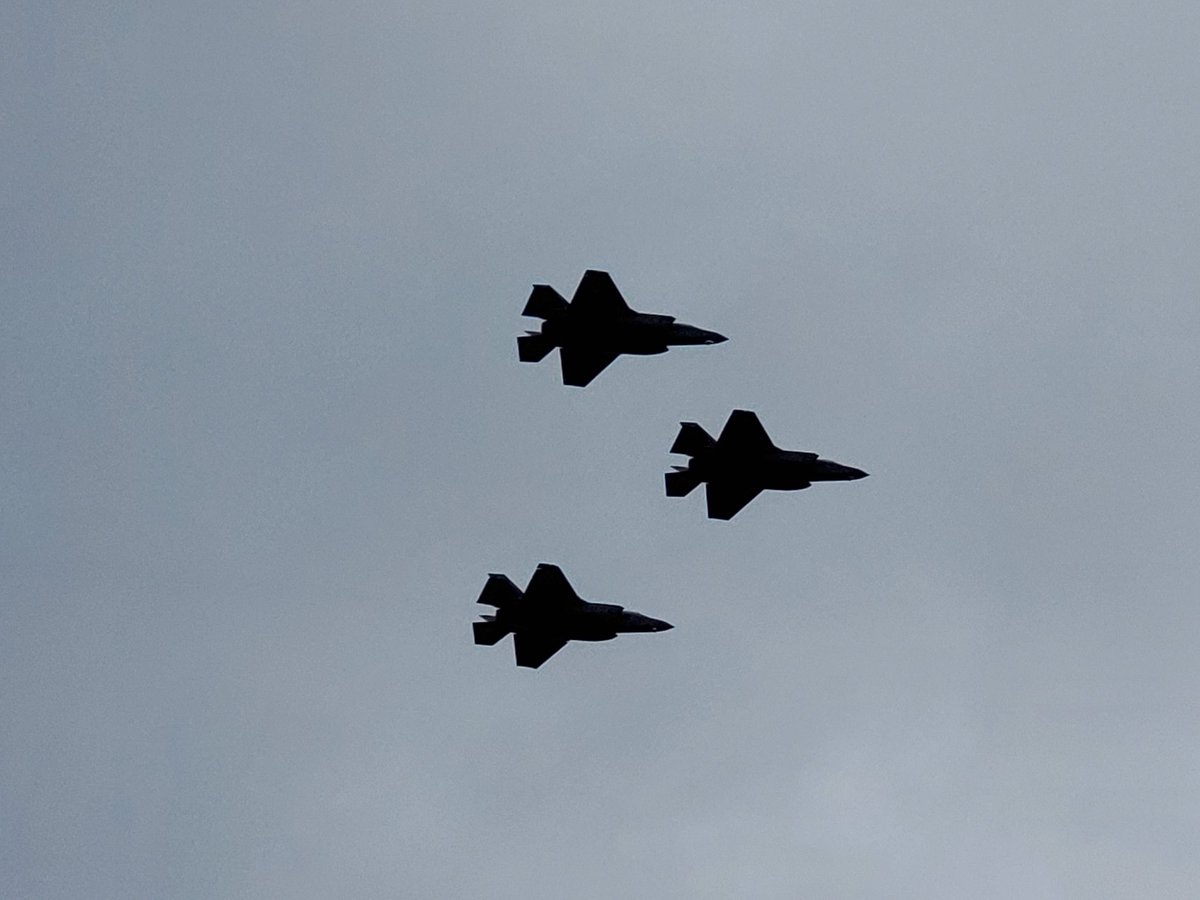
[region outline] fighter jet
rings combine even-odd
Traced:
[[[482,615],[484,621],[472,623],[476,645],[494,645],[510,632],[514,634],[516,665],[536,669],[570,641],[604,641],[616,638],[618,633],[657,632],[672,629],[671,624],[613,605],[586,602],[576,594],[559,567],[542,562],[537,567],[524,593],[504,574],[490,574],[477,602],[497,608],[495,615]]]
[[[862,470],[820,458],[817,453],[783,450],[774,445],[754,412],[734,409],[716,441],[701,426],[693,422],[684,422],[670,452],[691,456],[687,466],[672,466],[673,471],[665,475],[667,497],[687,496],[701,481],[706,483],[708,518],[729,520],[763,490],[797,490],[809,488],[813,482],[858,480],[869,475]]]
[[[518,339],[519,359],[524,362],[539,362],[555,348],[560,348],[560,358],[564,385],[586,386],[620,354],[648,355],[666,353],[669,346],[717,344],[728,340],[723,335],[677,322],[674,317],[636,312],[628,306],[607,271],[586,270],[569,304],[551,285],[535,284],[522,314],[544,320],[540,331],[529,331]]]

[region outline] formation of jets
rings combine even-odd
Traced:
[[[587,270],[569,303],[549,285],[535,284],[522,314],[544,320],[541,329],[518,338],[518,359],[537,363],[558,348],[564,385],[586,386],[620,355],[652,355],[666,352],[671,346],[719,344],[727,340],[722,334],[677,322],[674,317],[636,312],[627,305],[607,271]],[[687,466],[675,466],[664,476],[667,497],[685,497],[702,483],[706,486],[707,515],[711,519],[730,520],[763,490],[803,490],[818,482],[859,480],[869,473],[802,451],[785,450],[775,446],[754,411],[734,409],[716,440],[696,422],[684,422],[669,452],[689,457]],[[615,605],[591,603],[579,598],[558,566],[541,562],[523,593],[506,575],[490,574],[477,602],[497,610],[473,625],[475,644],[491,646],[512,633],[518,667],[538,668],[570,641],[607,641],[622,633],[652,633],[672,629],[672,624]]]

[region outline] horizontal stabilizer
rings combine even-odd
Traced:
[[[567,307],[567,302],[552,286],[540,284],[533,286],[531,294],[521,315],[545,319],[550,318]]]
[[[502,607],[521,599],[523,593],[507,576],[500,574],[489,574],[488,580],[477,601],[478,603],[497,607]]]
[[[666,496],[671,497],[682,497],[687,495],[700,484],[700,479],[692,472],[674,466],[676,470],[665,474]]]
[[[518,351],[519,359],[524,362],[539,362],[547,356],[554,348],[553,342],[545,336],[538,333],[531,333],[518,338]]]
[[[714,446],[715,441],[699,424],[692,422],[683,422],[678,435],[669,452],[694,456]]]
[[[475,644],[490,646],[495,644],[505,637],[509,632],[508,628],[494,621],[473,622],[474,640]]]

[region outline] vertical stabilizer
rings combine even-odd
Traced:
[[[668,452],[694,456],[714,446],[716,441],[699,424],[692,422],[682,422],[678,436]]]
[[[490,573],[488,579],[477,601],[478,603],[501,608],[521,599],[522,592],[506,575]]]
[[[534,285],[522,314],[526,316],[547,319],[564,310],[568,305],[566,300],[551,286],[542,284]]]

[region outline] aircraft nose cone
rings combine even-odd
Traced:
[[[711,332],[706,332],[706,343],[711,345],[726,342],[728,338],[718,333],[709,331]]]
[[[653,631],[657,632],[669,630],[673,629],[673,625],[662,620],[651,619],[651,624]]]
[[[869,473],[859,469],[851,467],[847,467],[848,469],[847,473],[849,480],[857,480],[868,477]]]

